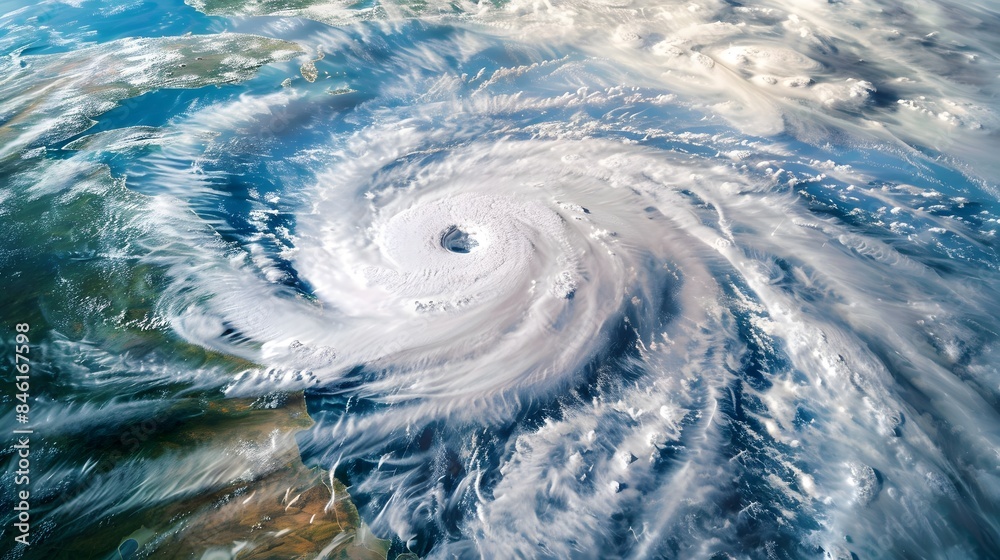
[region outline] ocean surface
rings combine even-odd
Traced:
[[[1000,33],[1000,6],[996,2],[537,0],[429,1],[196,0],[27,2],[0,0],[0,328],[4,334],[3,430],[32,427],[31,546],[16,543],[16,438],[4,435],[1,558],[151,558],[182,558],[164,534],[212,525],[212,509],[196,518],[181,502],[298,462],[329,474],[330,502],[352,502],[365,533],[389,542],[379,557],[592,559],[1000,558]],[[351,558],[336,536],[312,556],[268,555],[253,537],[214,533],[184,549],[187,558]],[[297,429],[263,426],[264,443],[247,439],[239,422],[210,415],[237,401],[268,411],[299,395],[309,418]],[[15,325],[31,325],[30,423],[15,418]],[[164,524],[144,520],[142,538],[121,527],[155,509]]]

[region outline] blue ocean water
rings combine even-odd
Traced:
[[[434,558],[991,558],[1000,549],[998,287],[995,96],[969,76],[996,69],[995,9],[925,2],[915,9],[878,2],[870,40],[852,35],[867,5],[830,6],[844,22],[776,1],[766,6],[595,2],[348,6],[348,11],[205,14],[182,2],[0,4],[5,76],[0,84],[2,269],[10,284],[4,324],[31,320],[40,351],[34,407],[47,443],[40,460],[38,535],[70,549],[94,528],[224,486],[239,447],[130,450],[97,476],[91,471],[128,422],[161,418],[192,396],[209,401],[303,393],[312,426],[293,434],[300,460],[341,480],[367,528],[390,543],[389,558],[408,553]],[[893,58],[896,42],[922,38],[926,64]],[[42,558],[38,549],[15,547],[5,522],[4,558]],[[205,553],[241,559],[239,541],[205,544]],[[170,557],[169,544],[134,541],[145,557]],[[965,42],[923,33],[925,27],[966,35]],[[8,448],[4,488],[13,488],[14,455]],[[267,449],[247,461],[273,470]],[[93,475],[93,489],[60,497]]]

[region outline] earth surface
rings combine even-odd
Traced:
[[[1000,158],[1000,13],[995,2],[545,0],[447,1],[225,0],[4,0],[0,2],[0,258],[4,383],[0,556],[5,559],[589,558],[995,558],[1000,547]],[[19,482],[15,430],[30,429],[30,482]],[[30,490],[30,532],[16,527],[19,490]],[[28,360],[30,388],[14,384],[18,360]]]

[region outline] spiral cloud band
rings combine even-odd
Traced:
[[[1000,376],[992,362],[997,330],[995,228],[997,209],[985,181],[855,128],[842,133],[837,147],[781,135],[755,136],[688,106],[651,71],[634,86],[636,68],[568,47],[532,46],[481,32],[414,23],[360,25],[346,30],[284,20],[282,31],[322,52],[329,77],[280,88],[261,79],[260,91],[193,108],[127,169],[131,187],[147,194],[147,261],[169,270],[170,283],[157,302],[157,317],[187,341],[261,364],[221,383],[231,397],[304,389],[314,426],[297,437],[303,458],[344,480],[366,523],[379,535],[430,558],[627,558],[876,556],[883,550],[955,550],[973,557],[992,545],[998,430],[994,419]],[[790,50],[734,45],[717,53],[718,59],[763,74],[818,72],[822,65]],[[965,519],[983,539],[971,540],[956,519]],[[646,44],[619,34],[625,49]],[[817,117],[810,135],[833,125]]]

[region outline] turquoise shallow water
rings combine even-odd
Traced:
[[[46,544],[98,559],[132,537],[139,557],[170,557],[166,526],[98,545],[89,537],[127,519],[273,471],[282,446],[256,447],[238,438],[213,447],[171,439],[203,416],[205,433],[226,431],[202,406],[249,398],[260,411],[303,391],[312,426],[293,435],[298,458],[343,480],[364,524],[391,544],[390,558],[408,552],[433,558],[990,558],[1000,546],[998,312],[996,121],[992,84],[976,77],[998,65],[991,10],[926,2],[908,10],[890,3],[817,7],[598,3],[352,6],[350,10],[208,16],[181,2],[86,2],[31,6],[2,2],[0,102],[0,265],[7,290],[0,313],[12,339],[16,323],[31,324],[33,458],[33,548],[15,545],[11,513],[3,519],[3,558],[48,558]],[[198,551],[234,559],[258,549],[227,537]],[[16,453],[5,448],[4,489],[15,489]],[[17,426],[14,391],[3,392],[4,426]],[[119,436],[143,425],[141,446]],[[13,512],[13,493],[5,491],[0,506]]]

